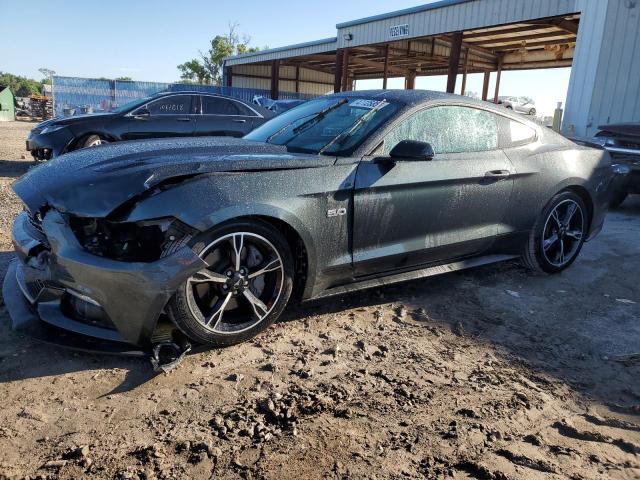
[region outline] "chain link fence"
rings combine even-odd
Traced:
[[[256,96],[271,98],[269,90],[214,86],[210,85],[152,82],[99,79],[90,79],[74,77],[53,76],[53,86],[54,116],[69,116],[82,114],[108,112],[129,102],[161,92],[174,91],[196,91],[221,94],[233,97],[249,102]],[[288,92],[280,92],[280,99],[312,99],[315,95]]]

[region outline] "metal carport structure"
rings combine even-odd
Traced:
[[[638,9],[635,0],[442,0],[435,3],[338,24],[336,37],[308,43],[229,58],[225,59],[225,77],[228,85],[243,86],[241,78],[252,78],[254,82],[263,82],[260,87],[252,83],[253,88],[269,88],[275,99],[281,90],[316,94],[353,89],[354,81],[362,79],[382,79],[385,88],[388,78],[405,77],[405,88],[414,88],[417,76],[448,75],[446,91],[464,93],[467,73],[484,73],[482,98],[497,100],[502,71],[572,67],[564,127],[569,133],[584,134],[593,132],[596,122],[638,120],[640,109],[640,58]],[[625,102],[615,102],[619,110],[607,109],[602,100],[609,95],[608,88],[628,96]],[[492,72],[497,75],[493,93],[488,91]],[[462,75],[462,85],[456,88],[458,74]],[[624,49],[628,61],[623,61],[620,48]],[[594,120],[594,108],[602,119]],[[613,78],[612,65],[617,75]]]

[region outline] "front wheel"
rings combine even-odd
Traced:
[[[108,141],[107,141],[98,135],[89,135],[82,143],[82,148],[94,147],[97,146],[108,143]]]
[[[569,267],[577,257],[582,247],[587,234],[588,214],[583,201],[576,193],[566,191],[558,194],[549,202],[536,222],[530,234],[523,256],[523,262],[529,269],[550,273],[557,273]]]
[[[229,224],[213,230],[206,235],[203,243],[204,247],[199,254],[206,266],[191,276],[177,291],[168,304],[168,311],[175,324],[190,338],[198,343],[214,346],[226,346],[236,344],[251,338],[272,324],[285,308],[292,291],[294,272],[293,256],[286,240],[279,231],[268,223],[243,221]]]
[[[533,116],[537,115],[535,114],[537,113],[535,108],[531,108],[529,111],[529,115]]]

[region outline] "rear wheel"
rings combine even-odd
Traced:
[[[530,234],[523,257],[524,264],[531,269],[548,273],[557,273],[569,267],[577,257],[586,238],[588,221],[587,210],[581,198],[573,192],[567,191],[558,194],[549,202],[536,222]]]
[[[293,257],[287,242],[281,233],[269,224],[260,222],[236,222],[213,230],[206,236],[205,245],[199,255],[207,266],[190,277],[178,290],[168,305],[169,313],[175,324],[192,340],[212,346],[228,346],[247,340],[268,327],[276,320],[284,309],[291,294],[294,274]]]
[[[535,108],[531,108],[529,112],[529,115],[533,116],[537,115],[535,114],[537,113]]]

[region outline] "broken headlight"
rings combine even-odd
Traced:
[[[84,249],[95,255],[119,261],[136,262],[151,262],[170,255],[189,242],[196,231],[190,227],[173,218],[164,218],[134,222],[114,222],[99,218],[70,217],[69,224],[77,239]]]

